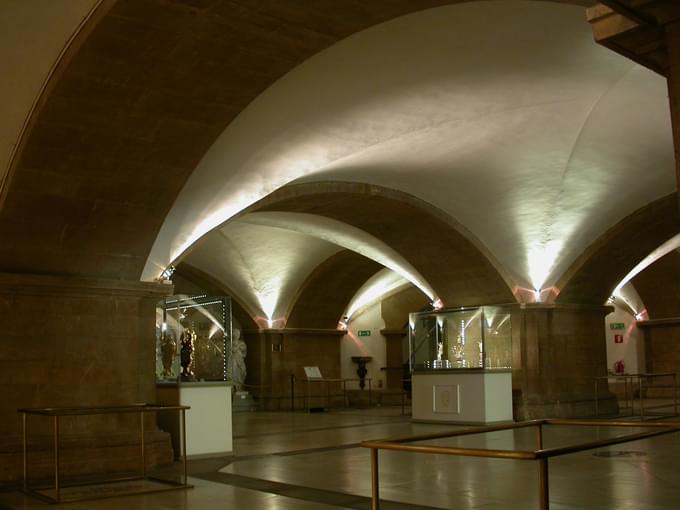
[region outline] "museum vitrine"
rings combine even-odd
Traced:
[[[158,382],[168,382],[229,381],[232,377],[231,354],[232,327],[230,298],[225,296],[191,296],[179,295],[168,297],[158,303],[156,311],[156,377]]]
[[[409,339],[411,371],[425,370],[460,369],[506,369],[511,368],[512,353],[511,348],[511,311],[509,307],[495,306],[484,306],[472,308],[446,309],[437,311],[413,313],[409,315]]]

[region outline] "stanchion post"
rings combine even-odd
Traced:
[[[182,408],[181,410],[182,420],[182,441],[183,461],[184,481],[184,485],[187,485],[188,476],[187,459],[186,429],[186,409]]]
[[[291,383],[291,411],[294,412],[295,410],[295,388],[294,390],[295,384],[295,376],[292,372],[290,375]]]
[[[378,453],[378,448],[371,448],[371,466],[372,488],[372,497],[371,510],[379,510],[379,476]]]
[[[599,416],[599,397],[598,393],[599,385],[598,387],[599,378],[596,377],[595,380],[595,417]]]
[[[673,380],[674,400],[674,414],[677,415],[678,413],[678,402],[677,381],[677,373],[673,373]]]
[[[542,450],[543,448],[543,424],[538,422],[537,427],[537,440],[538,450]]]
[[[540,510],[549,510],[549,483],[548,462],[548,458],[542,458],[538,460],[539,466],[539,506]]]
[[[27,461],[27,415],[24,411],[22,414],[23,444],[23,490],[26,491],[27,489],[27,482],[28,478],[27,467],[28,462]]]
[[[54,419],[54,444],[55,484],[55,491],[56,501],[60,503],[60,485],[59,476],[60,472],[59,465],[59,416],[55,414]]]

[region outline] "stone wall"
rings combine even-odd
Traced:
[[[30,275],[0,274],[0,323],[4,324],[0,347],[0,390],[4,396],[0,403],[0,460],[2,480],[16,479],[21,471],[15,454],[21,449],[21,423],[17,408],[117,405],[155,401],[155,303],[172,290],[171,286],[149,283]],[[116,435],[115,448],[138,442],[138,416],[114,416],[65,419],[61,426],[62,442],[75,448],[96,449],[111,443],[111,438]],[[31,419],[30,428],[37,449],[42,451],[44,439],[51,430],[51,420],[37,417]],[[100,463],[101,469],[111,466],[124,467],[107,453],[110,463]],[[158,440],[165,452],[161,457],[168,458],[170,445],[162,437]]]
[[[324,379],[337,379],[341,378],[340,345],[343,332],[338,330],[304,329],[284,329],[282,330],[265,330],[258,332],[246,332],[245,336],[249,351],[246,359],[248,372],[247,384],[252,385],[254,395],[262,408],[291,410],[291,376],[295,377],[295,408],[302,409],[305,405],[304,398],[307,388],[305,382],[304,366],[318,366]],[[325,405],[326,398],[315,397],[326,394],[326,383],[310,383],[308,392],[314,396],[313,404]],[[336,394],[340,393],[340,383],[331,383],[331,393]],[[341,399],[334,398],[330,404],[337,406],[342,404]]]

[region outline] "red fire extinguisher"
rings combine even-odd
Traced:
[[[625,367],[624,362],[623,360],[619,360],[614,363],[614,372],[617,374],[621,374],[625,373]]]

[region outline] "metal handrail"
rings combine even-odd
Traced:
[[[608,422],[588,420],[542,419],[535,420],[432,434],[418,435],[395,439],[364,441],[360,446],[371,449],[372,499],[371,510],[379,510],[379,474],[378,453],[380,449],[418,453],[453,455],[520,460],[536,460],[539,465],[539,501],[541,510],[549,510],[549,490],[548,459],[554,457],[657,436],[680,431],[680,422],[644,422],[618,421]],[[537,450],[508,450],[456,447],[404,444],[413,442],[524,428],[537,427]],[[619,436],[567,446],[545,449],[543,445],[543,425],[570,426],[619,427],[651,428],[655,430]]]
[[[23,408],[17,410],[22,416],[23,456],[23,480],[22,489],[24,493],[50,503],[57,503],[109,497],[125,493],[101,495],[90,493],[80,496],[63,497],[62,490],[68,487],[77,487],[93,484],[89,482],[77,482],[68,484],[64,483],[61,476],[60,455],[60,418],[70,416],[82,416],[108,414],[133,413],[139,413],[140,427],[140,475],[119,477],[96,482],[97,483],[113,483],[122,481],[143,480],[152,480],[163,486],[144,489],[135,489],[132,493],[139,494],[143,493],[192,488],[188,481],[187,453],[186,444],[186,412],[191,407],[183,405],[167,405],[143,403],[134,404],[111,406],[71,407]],[[151,476],[147,474],[146,463],[147,459],[145,435],[145,414],[163,411],[178,411],[180,415],[182,435],[181,444],[183,463],[183,476],[181,482]],[[47,416],[52,417],[54,462],[54,485],[52,489],[54,496],[44,490],[42,492],[29,486],[28,465],[28,416]]]
[[[178,405],[167,405],[143,403],[136,403],[135,404],[108,406],[51,407],[39,408],[21,408],[16,410],[19,413],[31,415],[56,416],[79,416],[103,414],[120,413],[157,412],[159,411],[190,409],[190,407]]]
[[[677,416],[679,403],[678,398],[678,388],[677,373],[673,372],[662,372],[656,373],[644,372],[642,373],[631,373],[611,374],[595,377],[595,415],[599,416],[599,382],[602,380],[609,381],[609,379],[623,379],[624,383],[624,399],[627,404],[630,393],[630,402],[631,414],[635,415],[635,401],[633,389],[635,379],[637,379],[639,406],[639,419],[645,419],[645,410],[659,409],[673,407],[675,412],[666,416]],[[673,402],[671,403],[645,408],[643,391],[648,380],[661,377],[672,377],[673,381]]]
[[[308,404],[312,398],[326,398],[327,407],[330,408],[331,397],[343,397],[343,405],[348,406],[348,395],[347,382],[360,382],[361,378],[311,378],[300,379],[293,374],[290,374],[291,394],[290,393],[291,403],[291,411],[295,411],[295,400],[296,396],[295,392],[296,382],[304,384],[304,393],[296,398],[303,398],[303,407],[309,411],[312,407]],[[326,395],[311,395],[309,391],[309,383],[326,383]],[[363,378],[364,381],[368,382],[368,407],[372,407],[372,378]],[[342,393],[331,393],[330,388],[331,383],[337,383],[341,385]]]

